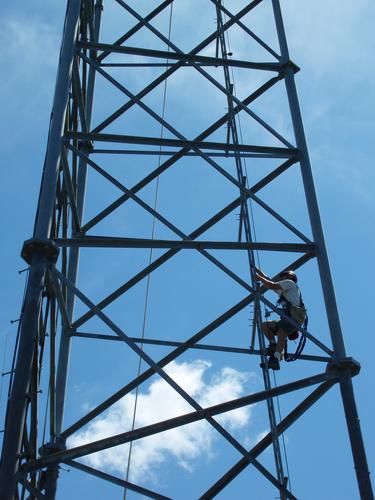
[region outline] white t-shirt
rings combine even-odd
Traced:
[[[282,292],[278,290],[275,291],[280,295],[283,293],[283,295],[292,305],[296,307],[300,307],[301,303],[300,302],[301,297],[299,288],[298,287],[294,281],[289,279],[285,279],[287,280],[282,280],[276,283],[281,286],[282,290]]]

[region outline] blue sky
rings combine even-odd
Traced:
[[[369,386],[375,375],[373,360],[375,345],[371,329],[374,239],[375,174],[373,168],[374,107],[373,68],[375,6],[368,0],[344,3],[338,0],[284,0],[282,5],[292,60],[302,68],[296,77],[347,351],[362,364],[362,372],[353,382],[371,471],[375,467],[373,417],[374,405]],[[19,317],[25,275],[17,272],[26,266],[19,256],[22,242],[31,236],[44,157],[65,6],[36,1],[26,5],[18,0],[0,7],[0,38],[3,48],[0,58],[4,76],[0,82],[2,183],[1,207],[3,280],[0,316],[0,371],[9,371],[17,325],[9,322]],[[338,388],[334,388],[285,435],[293,492],[300,498],[339,498],[358,498],[354,473]],[[146,334],[176,340],[182,339],[243,297],[243,292],[200,257],[182,254],[152,280]],[[153,444],[142,443],[134,453],[134,481],[176,498],[194,498],[239,458],[238,454],[204,426],[197,426],[193,434],[190,430]],[[82,413],[102,400],[136,372],[138,359],[117,344],[103,347],[99,342],[77,339],[72,354],[66,422],[73,422]],[[215,402],[224,396],[231,398],[261,389],[261,373],[255,358],[192,352],[169,368],[188,392],[204,405]],[[167,174],[160,179],[159,209],[187,232],[235,197],[234,192],[215,174],[190,161],[188,173]],[[192,72],[188,75],[185,104],[180,101],[181,81],[177,75],[168,88],[167,117],[190,138],[212,119],[224,113],[225,103],[213,93],[208,101],[209,87]],[[81,288],[95,301],[103,297],[142,267],[147,257],[146,252],[114,251],[107,254],[85,252],[80,269]],[[178,414],[189,410],[156,379],[141,389],[139,424],[170,415],[165,407]],[[261,198],[308,233],[297,176],[289,173],[281,187],[288,192],[266,189]],[[121,490],[71,470],[61,472],[62,492],[58,498],[112,498],[121,498]],[[324,342],[329,343],[315,263],[310,263],[301,272],[301,285],[309,310],[311,331]],[[150,218],[132,203],[128,208],[94,230],[93,234],[136,235],[146,237],[150,234]],[[197,0],[176,3],[174,29],[184,50],[194,46],[198,37],[214,28],[215,12],[195,19],[194,30],[183,30],[183,20],[196,13]],[[249,446],[266,430],[264,407],[256,406],[233,415],[222,424],[232,430],[240,442]],[[140,334],[145,289],[143,285],[106,310],[129,331]],[[253,490],[257,499],[275,498],[275,491],[250,467],[218,497],[223,498],[246,498]],[[129,421],[134,400],[130,397],[75,439],[84,441],[85,437],[122,429]],[[252,311],[245,311],[220,329],[212,342],[247,347],[249,340],[248,318]],[[87,219],[119,193],[111,187],[102,186],[98,177],[90,172],[86,214]],[[287,136],[291,125],[281,112],[282,92],[273,94],[254,108]],[[280,384],[318,372],[324,366],[298,362],[292,366],[284,366],[277,378]],[[288,237],[254,206],[259,242]],[[116,16],[109,0],[103,24],[104,41],[112,41],[124,27],[125,17]],[[151,133],[156,129],[152,121],[135,112],[131,122],[123,120],[117,133]],[[120,96],[98,81],[98,96],[107,95],[108,101],[99,98],[93,119],[99,121],[107,106],[120,102]],[[94,459],[121,477],[127,450]],[[132,186],[139,175],[139,163],[133,162],[124,177],[118,157],[113,159],[110,170]],[[230,237],[237,229],[234,215],[209,235],[212,239]],[[220,252],[212,252],[234,270],[243,272],[244,259]],[[246,41],[235,31],[230,41],[235,58],[245,55]],[[257,32],[272,44],[274,36],[261,14],[255,19]],[[280,399],[282,414],[286,414],[307,392]],[[265,255],[261,265],[270,275],[285,263]],[[239,71],[235,77],[239,97],[246,94],[251,83]],[[245,120],[242,124],[244,137],[255,137],[262,143],[261,131]],[[6,376],[1,378],[0,415],[3,420],[7,389]],[[127,82],[132,90],[140,86],[139,75],[130,75]],[[161,112],[161,93],[146,102]],[[152,204],[154,187],[141,192],[144,200]],[[86,327],[103,333],[102,325],[92,320]],[[157,225],[157,236],[168,238],[172,233]],[[165,351],[153,348],[146,352],[158,359]],[[262,464],[272,464],[271,452],[262,454]],[[260,166],[251,164],[251,175],[261,175]],[[157,25],[167,33],[166,16]],[[170,186],[177,186],[177,195],[171,196]],[[159,312],[169,303],[168,315]],[[317,353],[310,344],[306,352]],[[78,304],[77,315],[85,310]],[[139,2],[143,10],[149,2]],[[195,174],[202,175],[197,185]]]

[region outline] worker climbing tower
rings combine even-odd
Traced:
[[[346,355],[295,84],[296,65],[289,55],[279,0],[152,0],[68,0],[44,167],[33,235],[23,245],[22,256],[30,266],[8,399],[0,471],[1,499],[59,498],[60,488],[72,498],[95,498],[88,488],[96,488],[100,498],[120,498],[135,493],[152,498],[212,498],[228,491],[226,498],[259,498],[264,497],[303,498],[303,493],[292,485],[283,436],[322,402],[332,387],[339,387],[345,416],[337,406],[337,419],[346,421],[361,499],[373,499],[367,463],[351,381],[361,368],[358,362]],[[309,309],[312,327],[298,329],[306,348],[295,363],[282,362],[281,383],[268,368],[261,324],[267,314],[282,315],[255,276],[257,267],[271,273],[276,280],[284,269],[296,270],[302,278],[317,281],[315,302]],[[189,479],[175,479],[164,472],[159,482],[151,482],[149,471],[172,470],[171,455],[188,469],[187,447],[176,456],[181,428],[195,447],[199,439],[222,450],[189,473]],[[218,374],[206,394],[188,376],[217,366]],[[250,410],[262,420],[261,432],[251,434]],[[299,445],[297,460],[307,460],[303,442]],[[256,372],[256,382],[245,382],[245,372]],[[159,456],[168,448],[169,458]]]

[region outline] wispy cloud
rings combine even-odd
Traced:
[[[296,5],[295,1],[283,2],[284,17],[293,58],[295,58],[297,63],[303,60],[312,67],[319,77],[327,77],[327,73],[337,73],[338,69],[342,71],[352,63],[363,62],[367,56],[367,51],[362,49],[369,43],[374,46],[374,40],[370,35],[372,28],[371,14],[369,10],[369,0],[359,0],[355,2],[343,2],[339,0],[319,0],[314,2],[304,1]],[[345,77],[355,77],[354,72],[347,71]],[[309,19],[308,24],[303,20]],[[368,16],[363,14],[368,11]]]
[[[215,456],[214,442],[217,435],[211,426],[203,421],[174,429],[137,441],[133,444],[131,467],[131,479],[137,481],[140,477],[156,483],[158,467],[168,460],[173,459],[178,466],[186,471],[193,471],[200,459],[210,460]],[[196,360],[191,362],[171,363],[166,370],[170,376],[204,407],[239,397],[245,392],[245,387],[254,386],[254,377],[249,373],[243,373],[227,366],[209,377],[206,372],[213,367],[210,362],[203,360]],[[136,420],[136,428],[177,416],[193,410],[164,380],[160,379],[150,384],[147,390],[139,393]],[[97,419],[85,430],[70,439],[68,446],[72,447],[130,430],[134,410],[135,394],[129,394],[110,409],[104,417]],[[128,444],[107,450],[86,457],[85,461],[95,467],[115,471],[125,476],[129,450]],[[227,413],[217,418],[220,423],[233,432],[244,431],[251,418],[251,408],[242,408]]]
[[[57,65],[57,60],[56,53],[60,44],[60,32],[53,29],[50,25],[43,21],[36,18],[30,19],[17,19],[9,17],[4,19],[1,23],[0,40],[3,49],[0,58],[1,62],[6,64],[8,68],[8,78],[1,80],[1,86],[11,86],[15,84],[21,85],[25,84],[25,80],[35,79],[42,80],[42,75],[38,70],[48,70],[55,69]]]
[[[0,56],[0,64],[6,72],[6,78],[0,79],[0,98],[3,115],[8,126],[16,115],[18,120],[27,119],[31,114],[38,121],[40,109],[44,109],[45,102],[51,98],[53,91],[53,83],[58,62],[58,52],[60,44],[61,32],[55,29],[45,21],[35,17],[29,19],[4,16],[0,23],[0,41],[2,48]]]

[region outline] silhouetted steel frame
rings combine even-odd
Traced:
[[[27,392],[31,377],[35,339],[37,335],[39,315],[47,261],[46,255],[41,252],[35,252],[32,257],[28,288],[26,294],[16,368],[12,386],[12,390],[7,411],[7,425],[4,435],[0,473],[0,487],[4,500],[12,499],[16,488],[16,477],[27,405]],[[80,11],[80,1],[70,1],[67,13],[57,78],[47,150],[34,232],[34,238],[49,239],[53,215],[61,146],[61,140],[70,84],[70,75]]]
[[[83,471],[153,498],[167,498],[159,494],[71,460],[90,453],[205,418],[242,454],[242,459],[203,494],[202,498],[212,498],[251,463],[289,498],[296,498],[257,461],[256,457],[272,443],[271,432],[249,451],[245,449],[213,419],[214,415],[316,384],[321,384],[275,427],[279,436],[333,385],[339,382],[348,427],[361,497],[368,499],[373,498],[366,457],[357,414],[351,378],[356,373],[346,355],[339,319],[294,80],[294,73],[299,69],[290,62],[279,2],[271,0],[281,51],[279,55],[241,22],[241,18],[264,0],[253,0],[235,16],[216,0],[210,1],[230,19],[186,55],[151,25],[150,21],[171,4],[173,0],[165,0],[143,19],[122,0],[115,0],[138,20],[137,24],[111,45],[98,43],[102,1],[81,0],[69,0],[68,4],[44,170],[33,238],[48,241],[51,236],[55,199],[54,189],[60,183],[58,191],[64,188],[72,219],[72,237],[56,238],[55,242],[64,250],[70,247],[70,261],[67,276],[56,270],[46,254],[39,250],[32,252],[29,283],[22,320],[21,337],[11,395],[8,407],[0,476],[0,487],[5,500],[11,500],[18,481],[36,497],[53,499],[56,489],[58,464],[64,462]],[[214,248],[232,250],[260,250],[299,252],[303,255],[287,267],[296,269],[312,258],[317,258],[333,347],[333,352],[310,333],[298,327],[304,334],[330,357],[305,355],[300,358],[324,362],[330,360],[330,370],[319,375],[208,408],[202,408],[164,372],[163,367],[189,349],[204,349],[260,355],[262,351],[198,344],[202,339],[256,299],[276,309],[263,295],[264,288],[258,292],[206,251]],[[182,249],[197,250],[244,287],[248,295],[185,342],[153,340],[143,342],[176,347],[156,363],[137,346],[142,340],[127,335],[101,311],[105,307],[155,270]],[[181,158],[189,155],[199,156],[239,188],[241,196],[216,214],[189,235],[183,233],[135,194]],[[70,341],[74,337],[124,341],[145,360],[149,368],[68,428],[62,430],[62,418]],[[50,452],[43,451],[41,458],[27,461],[18,469],[22,435],[27,440],[25,424],[28,386],[39,375],[34,348],[38,333],[43,289],[46,285],[56,298],[63,324],[56,392],[57,423],[50,428],[58,434]],[[194,412],[69,450],[56,451],[68,437],[146,380],[157,372],[195,408]],[[193,140],[188,140],[142,102],[144,97],[177,70],[187,65],[194,67],[229,98],[236,106]],[[75,285],[80,247],[115,248],[167,248],[167,252],[95,306]],[[303,244],[195,241],[199,236],[248,199],[254,200],[301,239]],[[94,150],[89,141],[174,147],[177,151],[163,152],[172,156],[130,190],[121,184],[89,157]],[[296,163],[300,163],[313,236],[312,242],[254,194]],[[84,236],[86,232],[129,199],[133,200],[182,238],[177,241]],[[105,72],[103,60],[111,53],[131,54],[140,56],[175,60],[165,72],[135,96]],[[260,63],[199,56],[199,52],[233,24],[237,25],[277,59],[277,63]],[[247,107],[251,103],[280,80],[285,80],[297,147],[293,146]],[[248,114],[284,144],[286,148],[267,148],[256,146],[210,142],[205,139],[241,111]],[[243,101],[239,100],[205,71],[204,66],[223,65],[278,73]],[[134,105],[139,105],[177,137],[172,139],[105,134],[101,131]],[[250,189],[224,171],[213,158],[223,156],[231,157],[286,158],[285,162]],[[89,165],[125,193],[86,224],[82,223],[86,170]],[[97,72],[126,94],[130,100],[90,132],[90,126],[95,76]],[[171,51],[158,51],[121,45],[144,26],[148,28],[167,44]],[[76,330],[95,314],[116,332],[116,336],[85,333]],[[64,126],[70,86],[76,101],[82,129],[70,130]],[[46,466],[54,473],[44,496],[27,477]],[[90,41],[77,40],[81,4],[85,6],[85,18],[90,36]],[[73,310],[76,295],[89,306],[89,312],[73,321]],[[67,153],[68,149],[79,167],[71,173]],[[86,71],[85,82],[80,79],[79,59]],[[34,420],[29,434],[33,440],[37,434]],[[125,154],[131,152],[108,149],[102,152]],[[49,307],[54,307],[52,300],[46,307],[44,330]],[[149,150],[137,150],[136,154],[151,154]],[[62,183],[58,177],[61,168]],[[54,372],[50,381],[54,385]]]
[[[49,455],[29,463],[23,466],[22,470],[27,471],[34,470],[52,463],[76,458],[122,444],[134,439],[141,439],[145,437],[156,433],[200,420],[248,405],[258,403],[265,400],[270,397],[274,397],[318,384],[326,385],[327,381],[330,386],[339,381],[339,376],[337,372],[331,371],[308,377],[300,380],[275,387],[271,390],[267,390],[241,397],[237,399],[199,410],[140,428],[103,439],[67,450],[60,451],[54,454]],[[297,408],[307,409],[306,401],[311,400],[311,394],[293,410],[290,415],[294,415]],[[289,421],[291,416],[286,416],[284,420]]]

